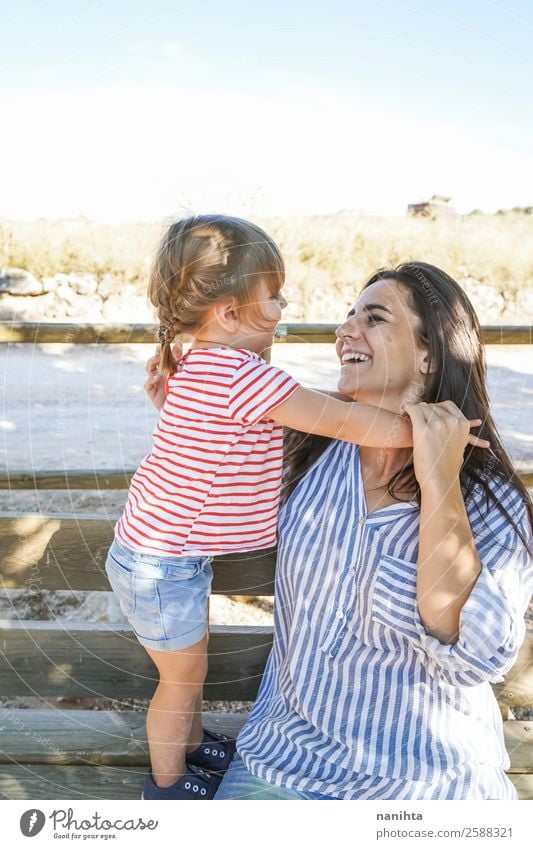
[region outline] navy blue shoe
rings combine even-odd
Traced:
[[[151,771],[146,777],[143,793],[141,798],[145,800],[190,800],[213,799],[220,783],[220,778],[190,766],[188,772],[171,786],[162,788],[155,784]]]
[[[202,744],[195,750],[186,756],[186,763],[214,773],[221,776],[227,771],[233,759],[236,749],[236,741],[218,733],[212,732],[204,729],[204,735]]]

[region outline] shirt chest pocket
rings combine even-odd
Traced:
[[[392,637],[419,641],[419,634],[415,623],[419,619],[416,596],[417,564],[387,555],[382,555],[373,573],[368,580],[366,591],[359,594],[356,617],[351,623],[351,627],[359,638],[369,645],[383,648],[390,647]]]

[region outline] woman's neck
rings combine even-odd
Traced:
[[[363,477],[369,482],[369,486],[386,486],[390,479],[412,459],[412,448],[398,448],[394,449],[381,447],[376,447],[360,446],[360,452],[361,466],[363,473]]]

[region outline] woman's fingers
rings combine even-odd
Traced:
[[[177,341],[171,347],[172,352],[175,359],[178,360],[183,356],[183,346],[181,342]]]
[[[468,423],[469,430],[482,425],[482,419],[467,420],[454,402],[444,402],[437,404],[422,402],[417,404],[406,405],[405,409],[411,420],[414,428],[428,428],[431,433],[432,428],[444,435],[446,422],[450,427],[461,421]],[[468,443],[477,447],[490,448],[490,443],[486,440],[469,433],[467,439]]]
[[[158,369],[161,357],[160,347],[157,345],[156,353],[149,358],[146,363],[145,369],[148,375],[154,374]]]
[[[490,448],[490,441],[482,439],[470,433],[466,441],[470,444],[474,446],[487,449]]]

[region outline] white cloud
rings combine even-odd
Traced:
[[[361,209],[371,212],[402,213],[407,202],[437,192],[452,194],[458,209],[493,208],[533,202],[533,156],[492,146],[489,141],[472,139],[452,126],[369,110],[353,101],[320,93],[281,93],[275,98],[160,85],[97,87],[72,92],[46,91],[4,95],[1,112],[8,118],[0,144],[2,183],[0,217],[54,217],[84,215],[103,220],[154,219],[186,209],[210,209],[243,214],[285,214]]]

